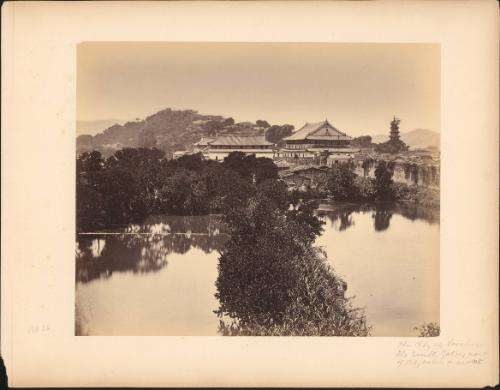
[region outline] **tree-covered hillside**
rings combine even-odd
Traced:
[[[98,150],[105,156],[111,156],[115,151],[128,147],[144,147],[149,148],[154,147],[165,152],[167,157],[171,157],[172,153],[177,150],[188,150],[192,148],[192,144],[198,141],[204,136],[228,133],[236,134],[259,135],[265,134],[270,129],[270,142],[277,142],[284,136],[289,135],[294,126],[284,125],[288,131],[281,131],[281,126],[270,126],[265,120],[259,120],[255,123],[247,122],[236,123],[232,118],[228,118],[218,115],[203,115],[193,110],[174,110],[167,108],[140,121],[128,122],[122,125],[116,124],[95,135],[80,135],[77,139],[77,154]]]
[[[170,155],[173,151],[181,149],[197,141],[202,135],[207,135],[208,131],[203,125],[210,121],[224,121],[223,116],[207,115],[202,115],[193,110],[174,110],[167,108],[140,121],[128,122],[122,125],[114,125],[94,136],[82,135],[77,138],[77,153],[94,150],[98,150],[105,155],[111,155],[116,151],[125,147],[156,147]]]

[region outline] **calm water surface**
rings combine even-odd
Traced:
[[[228,237],[216,216],[179,217],[174,215],[149,218],[145,223],[102,233],[77,235],[76,264],[76,335],[217,335],[218,319],[213,312],[219,305],[214,296],[218,254]],[[413,326],[432,321],[439,322],[439,212],[411,205],[321,205],[318,212],[325,221],[324,232],[315,243],[325,249],[330,263],[348,284],[348,295],[352,296],[356,306],[364,307],[374,336],[416,335]]]

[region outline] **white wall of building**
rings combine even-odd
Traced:
[[[234,149],[236,150],[221,150],[213,149],[208,152],[208,158],[212,160],[216,160],[221,161],[226,157],[232,152],[237,151],[245,153],[247,155],[254,155],[258,158],[260,157],[264,157],[272,159],[273,157],[273,149],[266,149],[255,151],[257,150],[243,150],[245,149],[240,150]]]

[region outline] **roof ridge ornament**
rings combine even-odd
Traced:
[[[331,126],[329,123],[327,117],[325,120],[326,127],[325,130],[325,135],[330,135],[329,130],[329,126],[328,128],[329,124]]]

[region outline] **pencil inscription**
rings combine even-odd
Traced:
[[[458,366],[467,365],[475,365],[484,364],[486,357],[486,353],[482,348],[482,344],[474,343],[469,340],[464,341],[460,340],[451,339],[446,341],[439,340],[407,341],[402,341],[398,343],[397,350],[394,356],[397,367],[405,367],[410,366],[417,367],[435,365],[447,366],[454,365]]]

